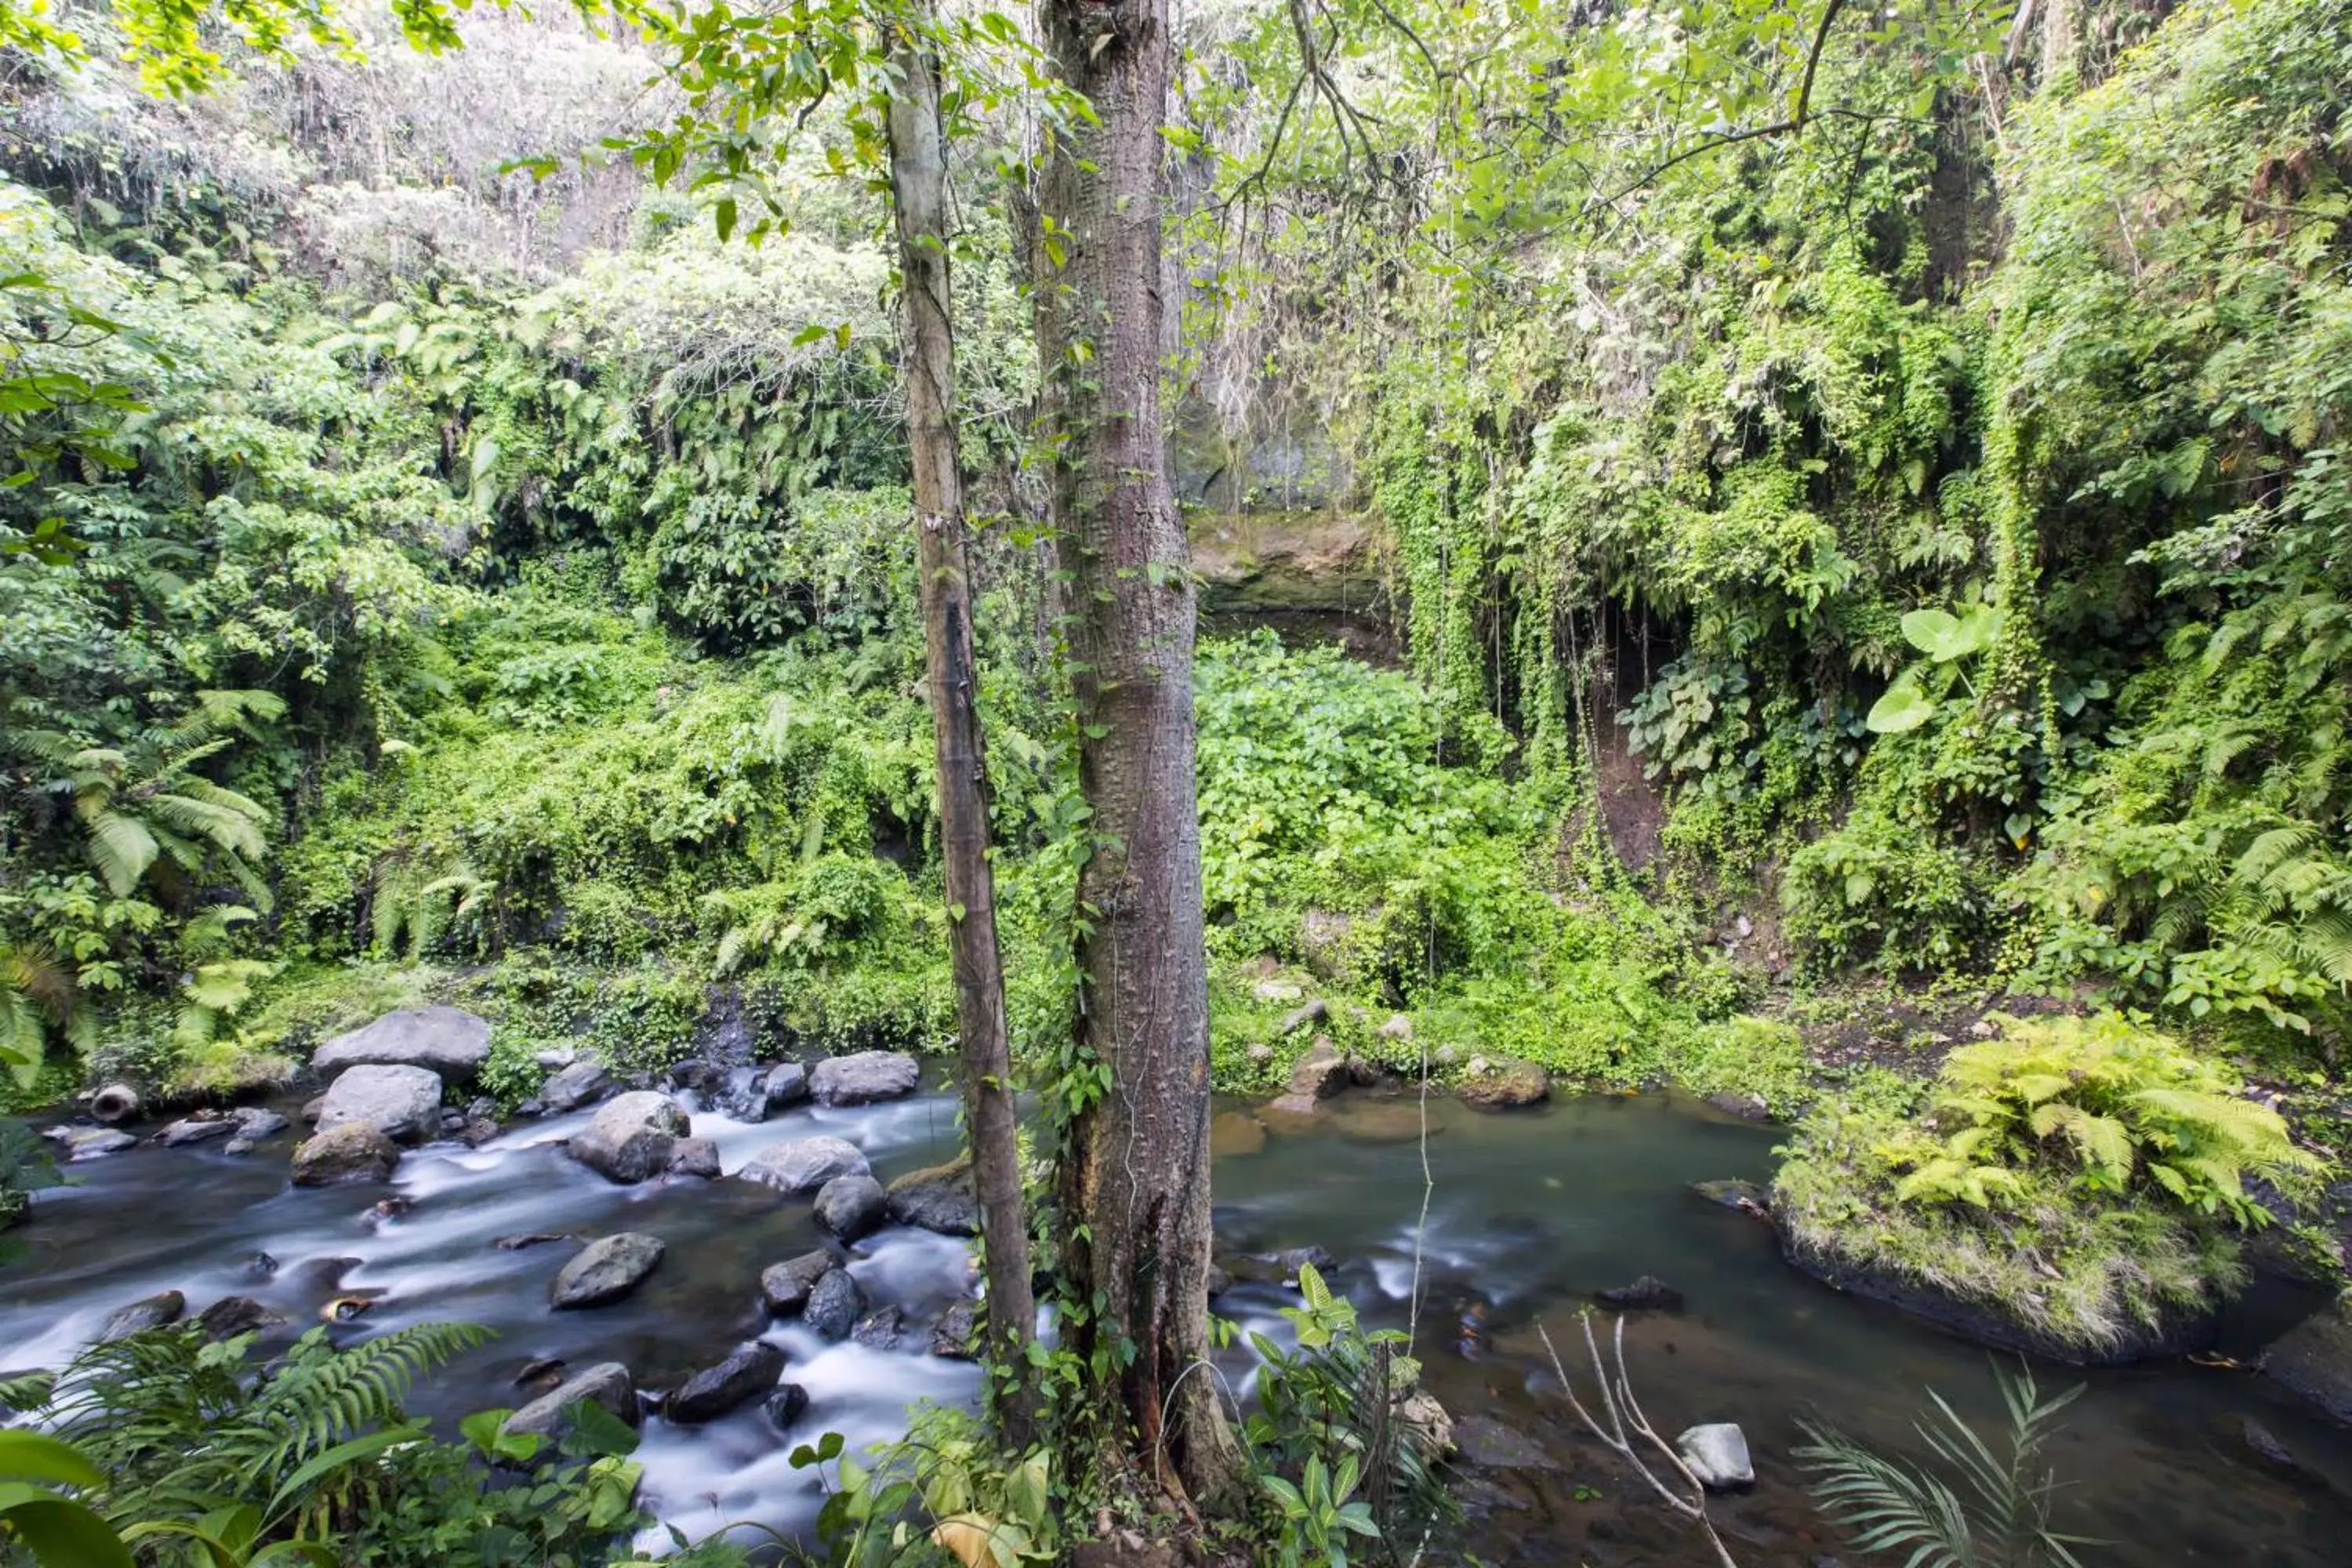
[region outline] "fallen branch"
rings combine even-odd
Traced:
[[[1598,1419],[1579,1396],[1547,1331],[1539,1322],[1537,1327],[1570,1406],[1590,1432],[1626,1460],[1670,1508],[1696,1523],[1706,1534],[1722,1568],[1738,1568],[1707,1514],[1706,1488],[1673,1447],[1651,1425],[1635,1398],[1625,1368],[1623,1346],[1624,1319],[1616,1320],[1613,1344],[1615,1366],[1613,1375],[1599,1347],[1589,1310],[1580,1317],[1607,1422]],[[1644,1444],[1653,1448],[1689,1492],[1686,1497],[1663,1480],[1640,1450]]]

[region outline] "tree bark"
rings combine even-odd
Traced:
[[[1187,542],[1168,486],[1160,404],[1162,140],[1172,48],[1167,0],[1044,0],[1038,15],[1057,77],[1089,100],[1094,114],[1055,139],[1040,181],[1033,271],[1051,516],[1067,594],[1066,630],[1083,787],[1096,843],[1079,876],[1077,1043],[1108,1068],[1103,1090],[1075,1115],[1057,1172],[1060,1265],[1069,1300],[1092,1306],[1066,1322],[1066,1341],[1118,1396],[1118,1428],[1100,1433],[1112,1458],[1131,1460],[1174,1498],[1219,1509],[1235,1496],[1242,1466],[1207,1361],[1207,1281],[1210,1260],[1209,1058],[1192,680],[1196,616]]]
[[[983,1329],[983,1359],[1009,1374],[994,1407],[1000,1433],[1016,1452],[1034,1436],[1034,1383],[1025,1353],[1035,1321],[1028,1233],[1021,1180],[1002,963],[994,912],[986,763],[977,708],[965,520],[954,404],[954,356],[946,226],[946,171],[938,63],[925,33],[935,14],[929,0],[914,0],[906,24],[893,26],[891,58],[898,76],[887,108],[893,199],[902,283],[902,355],[919,539],[919,576],[952,960],[958,1004],[961,1086],[980,1216],[988,1297]]]

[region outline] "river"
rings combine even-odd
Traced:
[[[1545,1323],[1565,1355],[1581,1355],[1575,1314],[1594,1290],[1655,1274],[1686,1298],[1682,1311],[1633,1315],[1626,1338],[1634,1385],[1660,1430],[1719,1419],[1742,1424],[1756,1457],[1759,1485],[1716,1506],[1735,1556],[1752,1568],[1809,1568],[1840,1548],[1812,1516],[1790,1453],[1809,1412],[1882,1447],[1917,1447],[1908,1426],[1932,1386],[1976,1418],[1998,1408],[1985,1353],[1880,1308],[1835,1294],[1780,1264],[1766,1226],[1688,1191],[1701,1178],[1766,1176],[1775,1135],[1675,1096],[1587,1097],[1494,1116],[1435,1097],[1427,1103],[1427,1187],[1418,1102],[1343,1097],[1313,1120],[1255,1128],[1245,1107],[1223,1113],[1215,1173],[1219,1246],[1229,1252],[1320,1245],[1339,1260],[1331,1276],[1376,1326],[1416,1326],[1426,1382],[1496,1462],[1465,1467],[1465,1549],[1494,1563],[1684,1564],[1701,1561],[1691,1535],[1572,1422],[1534,1329]],[[407,1154],[393,1184],[406,1212],[373,1214],[381,1188],[290,1188],[284,1134],[241,1156],[211,1145],[133,1151],[71,1168],[76,1185],[39,1195],[0,1278],[0,1337],[9,1368],[60,1364],[117,1306],[168,1288],[185,1291],[193,1309],[233,1293],[253,1296],[300,1328],[334,1297],[375,1298],[342,1334],[448,1319],[485,1324],[499,1337],[420,1389],[415,1406],[441,1416],[529,1398],[511,1380],[536,1358],[627,1363],[644,1386],[668,1386],[753,1334],[781,1345],[812,1403],[791,1436],[779,1434],[756,1405],[699,1428],[646,1420],[646,1500],[689,1537],[745,1519],[805,1531],[820,1500],[814,1479],[785,1462],[793,1443],[835,1429],[854,1447],[896,1436],[911,1402],[971,1399],[975,1369],[927,1354],[929,1323],[967,1285],[962,1243],[895,1227],[860,1242],[853,1268],[870,1300],[905,1307],[908,1328],[897,1352],[822,1342],[797,1322],[769,1323],[756,1289],[761,1268],[819,1246],[807,1202],[728,1179],[613,1186],[560,1152],[586,1112],[521,1124],[478,1148],[438,1144]],[[2066,1482],[2063,1523],[2105,1542],[2085,1562],[2341,1567],[2352,1533],[2352,1436],[2247,1372],[2176,1363],[2088,1375],[2045,1368],[2046,1384],[2089,1383],[2049,1452]],[[692,1131],[717,1141],[728,1171],[769,1143],[824,1131],[856,1142],[883,1179],[948,1158],[957,1142],[953,1100],[936,1093],[861,1110],[801,1107],[758,1125],[698,1110]],[[569,1245],[500,1250],[498,1238],[539,1231],[595,1236],[625,1228],[662,1237],[668,1255],[635,1296],[599,1310],[551,1313],[546,1290]],[[1218,1306],[1248,1328],[1280,1333],[1284,1286],[1237,1283]],[[2318,1479],[2295,1482],[2263,1468],[2242,1440],[2248,1417],[2277,1436]],[[2302,1300],[2256,1294],[2224,1348],[2247,1352]],[[1238,1354],[1223,1369],[1246,1398],[1249,1364]]]

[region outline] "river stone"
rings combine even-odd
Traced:
[[[229,1117],[209,1112],[201,1112],[170,1123],[152,1135],[152,1141],[164,1147],[175,1147],[230,1136],[237,1131],[238,1124]]]
[[[659,1238],[641,1233],[624,1232],[593,1241],[563,1267],[551,1286],[551,1306],[557,1310],[599,1306],[628,1295],[649,1275],[663,1258],[667,1247]]]
[[[237,1124],[237,1139],[254,1142],[289,1130],[291,1124],[288,1118],[274,1110],[260,1107],[243,1107],[232,1110],[229,1114]]]
[[[1322,1101],[1339,1094],[1350,1083],[1348,1064],[1328,1037],[1317,1036],[1307,1053],[1293,1066],[1285,1094],[1274,1100],[1269,1109],[1286,1115],[1312,1115]]]
[[[670,1173],[714,1180],[722,1173],[718,1144],[711,1138],[689,1137],[677,1141],[668,1167]]]
[[[547,1110],[555,1113],[567,1113],[593,1103],[608,1095],[614,1085],[602,1063],[584,1058],[567,1064],[544,1081],[537,1097]]]
[[[389,1179],[400,1157],[399,1150],[387,1137],[365,1122],[352,1121],[314,1134],[297,1148],[292,1158],[292,1182],[297,1185],[326,1185],[357,1182],[382,1182]]]
[[[490,1052],[490,1025],[479,1016],[451,1006],[436,1005],[422,1008],[395,1010],[356,1030],[330,1040],[313,1055],[311,1066],[321,1077],[360,1065],[403,1066],[424,1068],[455,1080],[469,1081],[478,1074]]]
[[[958,1301],[948,1308],[933,1326],[929,1344],[930,1354],[940,1358],[971,1361],[978,1357],[978,1325],[973,1305],[967,1301]]]
[[[903,1328],[904,1315],[902,1309],[894,1305],[886,1305],[874,1311],[856,1325],[850,1336],[853,1342],[866,1349],[885,1352],[896,1350]]]
[[[44,1130],[42,1137],[58,1144],[68,1163],[80,1163],[106,1156],[135,1146],[138,1141],[134,1135],[114,1129],[100,1127],[83,1128],[56,1126]]]
[[[1679,1310],[1685,1300],[1680,1292],[1654,1276],[1644,1274],[1627,1286],[1599,1290],[1594,1296],[1602,1305],[1620,1310]]]
[[[1769,1194],[1760,1184],[1742,1179],[1704,1181],[1691,1184],[1691,1189],[1712,1204],[1759,1217],[1769,1217]]]
[[[223,1341],[285,1321],[249,1296],[231,1296],[214,1302],[198,1314],[194,1321],[208,1341]]]
[[[810,1193],[844,1175],[871,1175],[866,1155],[854,1144],[835,1136],[820,1135],[772,1145],[757,1154],[736,1173],[738,1177],[791,1194]]]
[[[2316,1312],[2273,1343],[2263,1355],[2263,1371],[2272,1378],[2336,1421],[2352,1425],[2352,1293]]]
[[[1457,1093],[1464,1101],[1483,1110],[1528,1106],[1549,1099],[1549,1089],[1547,1075],[1541,1066],[1522,1060],[1508,1060],[1491,1064],[1484,1072],[1473,1071],[1458,1087]]]
[[[766,1071],[762,1067],[751,1066],[729,1068],[709,1099],[713,1108],[731,1119],[747,1122],[760,1122],[766,1119],[769,1110],[765,1086]]]
[[[440,1130],[442,1081],[435,1072],[421,1067],[366,1064],[349,1068],[330,1088],[317,1125],[322,1131],[354,1121],[369,1125],[396,1142],[410,1142],[429,1136]]]
[[[100,1123],[111,1125],[133,1119],[142,1108],[142,1098],[136,1089],[128,1084],[117,1082],[105,1086],[92,1094],[89,1105],[89,1114]]]
[[[698,1372],[667,1399],[662,1413],[674,1424],[697,1424],[712,1420],[773,1389],[786,1363],[783,1351],[760,1340],[741,1342],[722,1363]]]
[[[2260,1422],[2250,1416],[2243,1416],[2235,1423],[2239,1436],[2247,1453],[2264,1468],[2297,1484],[2326,1488],[2325,1479],[2310,1469],[2273,1433]]]
[[[882,1185],[869,1174],[854,1174],[836,1177],[819,1189],[814,1199],[814,1218],[828,1231],[845,1241],[858,1239],[880,1225],[887,1215],[887,1199]]]
[[[761,1289],[766,1309],[775,1316],[787,1316],[800,1312],[809,1300],[814,1285],[836,1264],[833,1253],[820,1249],[767,1268],[761,1275]]]
[[[140,1332],[171,1324],[179,1321],[185,1310],[185,1296],[178,1289],[168,1289],[118,1309],[104,1320],[94,1342],[105,1343],[121,1340]]]
[[[894,1222],[950,1236],[968,1237],[978,1234],[980,1226],[972,1168],[969,1156],[909,1173],[891,1182],[887,1189],[888,1215]]]
[[[820,1277],[811,1289],[801,1313],[805,1323],[824,1339],[836,1342],[847,1337],[866,1307],[863,1290],[846,1269],[835,1266]]]
[[[1287,1036],[1327,1020],[1329,1013],[1328,1003],[1323,998],[1314,998],[1307,1001],[1283,1017],[1276,1026],[1277,1036]]]
[[[789,1429],[805,1412],[810,1402],[808,1392],[802,1384],[785,1382],[764,1402],[763,1408],[770,1420],[780,1430]]]
[[[631,1184],[645,1181],[667,1169],[677,1139],[688,1134],[688,1114],[668,1096],[643,1089],[621,1095],[599,1108],[586,1128],[570,1140],[569,1155],[615,1183]]]
[[[592,1401],[634,1427],[640,1420],[639,1404],[633,1381],[626,1366],[614,1361],[593,1365],[508,1416],[499,1430],[509,1435],[531,1434],[551,1438],[562,1435],[571,1407],[583,1399]]]
[[[1463,1459],[1473,1465],[1496,1468],[1556,1469],[1558,1465],[1529,1438],[1489,1415],[1468,1415],[1454,1424],[1453,1435]]]
[[[853,1106],[899,1098],[914,1092],[919,1084],[919,1070],[914,1058],[900,1052],[867,1051],[818,1062],[810,1078],[810,1090],[814,1100],[827,1106]]]
[[[1424,1390],[1416,1389],[1393,1404],[1392,1413],[1404,1444],[1417,1455],[1425,1466],[1432,1466],[1454,1454],[1456,1446],[1454,1420],[1434,1395]]]
[[[1685,1430],[1675,1439],[1676,1453],[1707,1490],[1728,1490],[1752,1486],[1756,1479],[1747,1441],[1740,1426],[1727,1422],[1696,1426]]]
[[[766,1075],[765,1087],[768,1107],[771,1112],[808,1100],[811,1093],[810,1077],[807,1068],[796,1061],[775,1065]]]

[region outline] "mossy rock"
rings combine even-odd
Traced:
[[[2212,1348],[2218,1334],[2218,1319],[2214,1310],[2190,1311],[2168,1305],[2160,1310],[2154,1323],[2134,1322],[2112,1342],[2087,1346],[2021,1322],[1991,1304],[1967,1300],[1894,1268],[1857,1260],[1830,1250],[1804,1246],[1784,1232],[1781,1249],[1787,1261],[1801,1272],[1842,1292],[1885,1304],[1956,1335],[1986,1346],[2074,1366],[2115,1366],[2173,1358]]]

